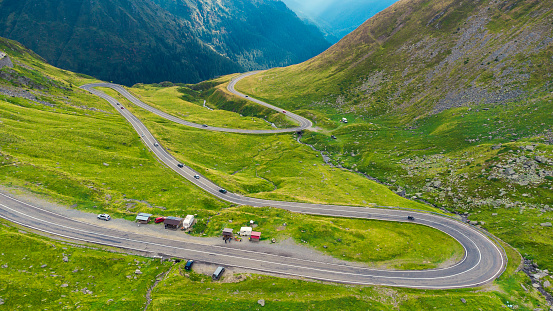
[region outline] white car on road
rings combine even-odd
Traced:
[[[98,219],[107,221],[111,220],[111,218],[109,214],[101,214],[97,215],[97,217]]]

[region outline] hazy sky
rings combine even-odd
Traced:
[[[326,37],[332,42],[336,41],[356,28],[368,19],[377,13],[386,8],[399,0],[281,0],[300,17],[309,19],[320,27],[326,35],[330,35],[334,37],[334,41],[330,36]]]
[[[351,7],[352,10],[358,9],[359,6],[366,7],[371,4],[377,7],[387,6],[396,1],[384,0],[386,1],[378,0],[281,0],[291,7],[293,9],[299,8],[306,14],[312,17],[316,17],[325,12],[330,7],[342,6],[342,9],[346,9],[347,6]]]
[[[339,1],[335,0],[287,0],[283,1],[288,4],[289,3],[294,3],[293,5],[297,7],[302,9],[305,13],[313,17],[315,17],[319,15],[323,12],[334,3]]]

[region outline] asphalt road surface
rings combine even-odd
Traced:
[[[200,261],[276,274],[294,276],[326,281],[351,284],[395,286],[417,288],[440,289],[475,287],[491,282],[504,271],[507,261],[504,252],[484,234],[475,228],[459,221],[435,214],[394,209],[299,203],[293,202],[273,201],[247,197],[228,192],[224,193],[220,192],[220,187],[202,176],[198,179],[194,178],[198,173],[187,166],[179,167],[180,162],[167,152],[149,131],[142,122],[126,109],[119,109],[122,105],[117,100],[93,88],[97,86],[107,86],[117,91],[134,103],[144,108],[147,105],[141,102],[121,87],[113,84],[90,84],[81,87],[106,100],[129,121],[151,151],[164,163],[175,172],[212,195],[222,200],[237,204],[261,207],[268,206],[305,214],[416,223],[437,229],[456,239],[465,248],[465,256],[461,261],[447,268],[427,270],[409,271],[380,270],[343,264],[334,264],[262,252],[233,248],[232,244],[216,247],[193,243],[178,241],[108,229],[72,219],[25,203],[4,194],[0,194],[0,216],[15,223],[48,233],[76,240],[185,258],[190,258]],[[235,82],[249,73],[238,78],[229,85],[229,90],[233,91]],[[210,130],[230,131],[228,129],[206,128]],[[204,127],[190,124],[190,126],[205,129]],[[408,220],[408,216],[412,216],[415,220]],[[297,119],[302,124],[309,125]]]

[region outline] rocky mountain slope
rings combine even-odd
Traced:
[[[79,1],[59,0],[8,0],[0,2],[0,35],[20,41],[43,57],[53,65],[74,71],[89,74],[105,80],[126,84],[159,82],[169,80],[175,82],[196,82],[227,73],[296,63],[317,55],[330,45],[317,30],[304,24],[279,1],[213,1],[115,0]]]
[[[532,0],[495,2],[491,1],[462,1],[458,0],[440,1],[407,0],[401,1],[367,21],[364,25],[322,54],[315,58],[299,65],[267,72],[258,88],[274,95],[284,82],[291,86],[287,101],[335,109],[341,112],[371,117],[390,113],[415,117],[436,113],[452,107],[470,106],[483,103],[498,104],[529,97],[551,88],[550,79],[553,69],[552,3]]]
[[[269,70],[237,85],[239,90],[275,103],[314,119],[319,130],[304,135],[304,142],[311,144],[332,159],[335,166],[348,168],[377,178],[400,194],[415,200],[422,200],[461,215],[468,221],[498,236],[517,248],[529,260],[533,260],[542,269],[553,271],[553,232],[551,225],[553,218],[553,101],[551,78],[553,73],[553,2],[529,0],[521,1],[433,1],[408,0],[401,1],[367,21],[364,25],[319,56],[299,65]],[[348,124],[338,121],[347,116]],[[534,283],[540,289],[540,280]]]
[[[261,1],[241,0],[226,0],[222,1],[204,0],[151,0],[174,15],[184,19],[198,38],[219,53],[226,56],[247,70],[264,69],[279,66],[284,66],[306,60],[320,53],[331,45],[324,39],[319,29],[304,23],[280,1],[270,0]]]

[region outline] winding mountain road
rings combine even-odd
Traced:
[[[106,100],[130,122],[152,152],[171,169],[192,183],[219,199],[241,205],[282,208],[294,212],[317,215],[415,223],[437,229],[456,239],[465,248],[465,256],[461,261],[450,267],[439,269],[412,271],[380,270],[356,266],[346,263],[340,264],[301,259],[293,256],[239,249],[228,245],[215,247],[196,243],[178,241],[108,229],[69,218],[26,203],[0,193],[0,216],[15,223],[48,233],[76,240],[179,257],[228,266],[245,268],[262,272],[301,277],[325,281],[353,284],[394,286],[415,288],[444,289],[474,287],[491,282],[504,271],[507,261],[505,254],[493,241],[477,229],[459,221],[435,214],[387,208],[376,208],[275,201],[252,198],[228,192],[220,193],[220,187],[202,176],[198,179],[194,178],[198,173],[187,166],[179,167],[180,162],[164,149],[142,122],[126,109],[120,109],[122,103],[93,87],[111,87],[133,103],[160,116],[178,123],[205,130],[250,134],[288,132],[309,128],[312,123],[303,117],[290,113],[286,113],[301,125],[297,128],[268,131],[235,130],[211,127],[206,128],[200,125],[187,122],[153,108],[140,101],[123,88],[115,84],[102,83],[80,87]],[[242,78],[253,73],[247,73],[233,80],[228,87],[230,91],[244,98],[279,111],[283,110],[236,92],[233,86]],[[408,220],[407,216],[413,216],[415,220]]]
[[[136,105],[161,117],[170,121],[187,126],[199,129],[213,131],[246,134],[266,134],[283,133],[296,132],[307,129],[312,127],[312,122],[305,118],[296,114],[286,111],[285,115],[300,124],[297,127],[267,130],[259,130],[237,129],[217,127],[207,126],[207,127],[202,124],[193,123],[164,112],[150,106],[142,102],[120,85],[109,83],[96,83],[94,84],[88,84],[80,87],[92,93],[109,101],[109,96],[102,92],[94,89],[96,87],[105,87],[110,88],[118,92],[131,102]],[[234,79],[230,82],[227,88],[230,92],[238,96],[274,110],[280,113],[284,113],[284,110],[261,101],[247,96],[239,92],[234,89],[235,84],[241,79],[247,76],[257,73],[258,72],[250,72]]]

